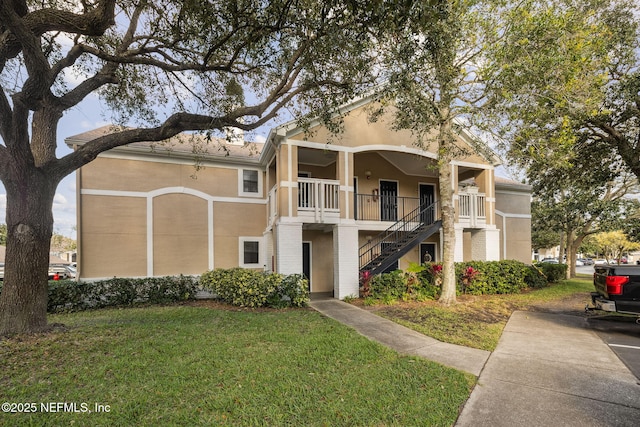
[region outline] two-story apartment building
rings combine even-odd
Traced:
[[[336,299],[358,294],[359,271],[367,269],[375,273],[426,260],[440,261],[442,246],[438,204],[440,200],[435,147],[418,148],[409,131],[395,131],[383,117],[371,123],[365,110],[366,98],[349,106],[344,122],[344,132],[335,136],[317,123],[307,133],[292,123],[274,128],[264,144],[246,144],[238,137],[203,145],[201,136],[183,135],[161,144],[137,143],[111,150],[78,171],[78,262],[80,278],[135,277],[201,273],[212,268],[247,267],[287,273],[304,273],[309,278],[311,292],[332,292]],[[466,132],[460,130],[458,144],[469,147],[466,154],[450,163],[456,210],[456,261],[514,259],[530,263],[530,187],[494,177],[498,158]],[[66,143],[73,148],[114,129],[110,126],[67,138]]]

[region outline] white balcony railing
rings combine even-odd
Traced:
[[[268,224],[271,225],[273,224],[276,218],[278,212],[277,207],[278,200],[277,199],[277,186],[274,185],[269,192],[268,200],[269,210],[269,219]]]
[[[340,209],[339,204],[339,192],[340,188],[339,181],[305,178],[300,177],[298,180],[298,209],[299,215],[304,216],[312,215],[317,222],[323,222],[326,216],[339,216]]]
[[[486,224],[486,218],[485,203],[486,199],[485,194],[477,193],[466,193],[462,192],[458,194],[459,221],[466,224],[471,227],[481,226]]]

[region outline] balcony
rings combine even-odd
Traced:
[[[394,222],[412,212],[419,206],[420,202],[418,198],[390,196],[383,196],[368,194],[357,194],[355,200],[355,219],[365,221],[387,221]]]
[[[462,192],[458,194],[458,202],[459,220],[458,222],[469,228],[478,228],[486,226],[486,219],[485,206],[486,198],[485,194],[469,191],[471,192]]]
[[[414,211],[420,204],[420,198],[410,197],[380,196],[369,194],[357,194],[355,198],[355,220],[367,221],[394,222],[405,217],[408,214]],[[459,217],[458,222],[469,228],[483,228],[486,224],[485,204],[486,200],[485,194],[472,193],[474,192],[462,192],[458,194],[458,207]]]
[[[300,177],[298,180],[298,216],[311,219],[315,222],[321,223],[325,222],[329,219],[334,219],[329,222],[334,222],[340,215],[339,197],[340,187],[339,181],[318,179],[304,178]]]
[[[299,177],[297,184],[298,190],[297,205],[298,217],[305,218],[305,222],[322,223],[338,223],[340,216],[340,183],[336,180],[315,179]],[[361,221],[378,222],[382,228],[384,223],[398,221],[417,209],[420,205],[420,199],[416,197],[383,196],[371,194],[356,194],[354,199],[355,219]],[[458,222],[468,228],[481,228],[486,225],[485,194],[471,192],[458,193]],[[268,204],[269,224],[273,224],[278,216],[277,201],[280,190],[275,186],[269,191]]]

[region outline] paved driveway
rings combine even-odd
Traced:
[[[613,315],[597,315],[589,317],[587,323],[589,327],[596,331],[601,338],[616,354],[638,379],[640,385],[640,324],[637,324],[634,317],[625,317]]]
[[[608,315],[604,313],[595,312],[588,317],[587,323],[590,328],[597,332],[601,339],[608,345],[639,380],[640,384],[640,324],[635,323],[635,317],[626,317],[615,315]],[[594,270],[594,266],[580,266],[575,268],[577,273],[586,274],[593,274]]]

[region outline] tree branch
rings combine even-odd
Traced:
[[[83,14],[79,14],[57,9],[39,9],[25,15],[21,19],[23,28],[33,36],[37,38],[46,32],[56,31],[93,36],[102,35],[109,27],[115,23],[115,6],[116,0],[100,0],[92,11]],[[22,48],[22,34],[16,34],[12,31],[5,31],[0,37],[0,60],[5,61],[18,55]],[[0,10],[0,22],[6,24],[12,15],[19,16],[19,14],[14,12],[8,2],[2,1],[3,6]]]

